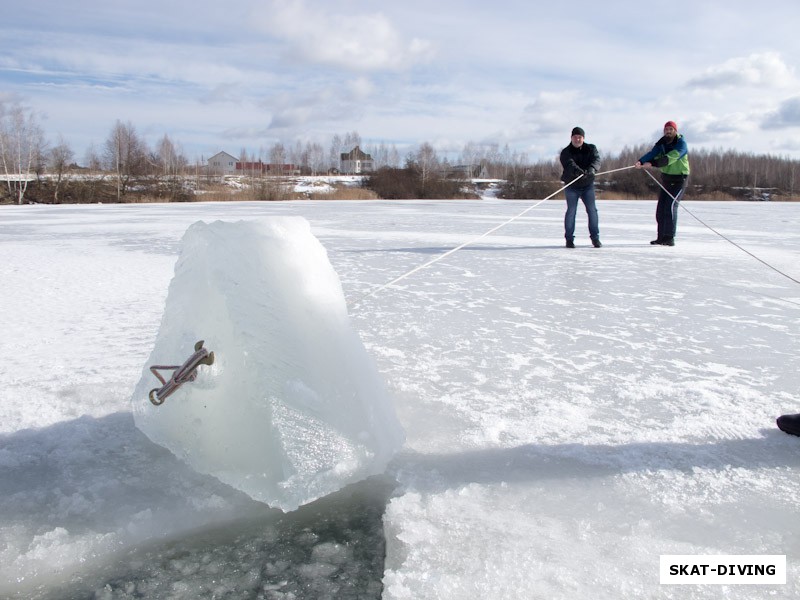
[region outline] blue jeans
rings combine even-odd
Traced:
[[[599,239],[599,220],[596,206],[594,184],[582,188],[568,187],[565,191],[567,206],[567,210],[565,216],[565,237],[568,242],[574,239],[575,226],[577,209],[579,198],[584,203],[588,218],[588,226],[591,239]]]

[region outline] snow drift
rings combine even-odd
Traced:
[[[155,345],[132,398],[135,423],[151,440],[167,448],[199,472],[211,475],[271,506],[291,510],[383,470],[405,437],[383,382],[349,320],[341,284],[321,244],[312,234],[308,222],[302,217],[279,217],[259,221],[195,223],[186,230]],[[191,355],[198,339],[216,356],[213,366],[199,366],[197,380],[185,384],[157,407],[149,401],[148,392],[161,385],[148,368],[152,365],[179,365]]]

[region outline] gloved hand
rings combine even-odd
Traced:
[[[589,167],[583,171],[586,176],[593,176],[595,173],[595,169],[591,167]]]
[[[662,155],[650,161],[653,166],[656,167],[662,167],[666,166],[669,162],[668,158],[664,155]]]

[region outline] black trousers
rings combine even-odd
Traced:
[[[688,180],[688,176],[684,175],[674,175],[662,174],[662,184],[667,191],[660,188],[656,210],[657,234],[658,239],[669,239],[675,237],[678,217],[679,203],[682,198],[686,188]]]

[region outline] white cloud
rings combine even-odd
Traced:
[[[325,87],[299,92],[282,92],[264,99],[261,105],[272,113],[269,130],[285,130],[351,119],[356,119],[363,114],[365,104],[374,91],[374,86],[368,79],[360,77],[353,80],[333,83]]]
[[[375,87],[371,81],[363,77],[359,77],[347,83],[348,89],[354,100],[360,101],[365,100],[371,96],[375,92]]]
[[[772,139],[771,142],[771,147],[775,152],[779,152],[800,153],[800,142],[793,139]]]
[[[538,134],[555,134],[566,131],[571,131],[573,121],[579,118],[581,111],[577,106],[580,100],[580,94],[575,91],[564,91],[562,92],[540,92],[524,109],[523,122]]]
[[[0,91],[0,112],[2,109],[2,104],[9,104],[18,103],[22,101],[22,99],[18,93],[12,92]]]
[[[761,126],[766,129],[776,129],[788,127],[796,127],[800,126],[800,95],[786,100],[773,112],[768,114],[764,119]]]
[[[386,16],[380,13],[370,14],[347,14],[346,8],[337,13],[330,12],[330,8],[310,8],[301,0],[271,0],[266,11],[259,11],[258,19],[265,30],[271,35],[290,43],[292,54],[314,63],[319,63],[356,71],[399,70],[430,58],[433,52],[433,45],[426,40],[418,39],[405,40]]]
[[[765,52],[731,59],[721,64],[709,68],[699,75],[689,80],[688,87],[702,89],[723,89],[742,86],[780,88],[791,86],[796,83],[793,70],[784,62],[779,53],[773,52]]]
[[[717,145],[723,142],[729,142],[754,131],[757,126],[757,120],[754,115],[741,112],[737,112],[726,114],[714,114],[705,112],[695,115],[681,127],[681,131],[691,143]]]
[[[234,84],[217,84],[199,98],[199,102],[206,104],[229,103],[234,103],[241,102],[242,96],[241,86]]]
[[[610,118],[616,115],[627,116],[630,120],[630,113],[633,108],[630,101],[611,96],[599,97],[580,90],[568,90],[559,92],[541,92],[524,108],[522,122],[538,137],[552,134],[559,143],[565,139],[569,142],[569,135],[573,127],[580,126],[586,130],[588,138],[595,139],[601,134],[607,138],[609,130],[614,127],[608,122]]]

